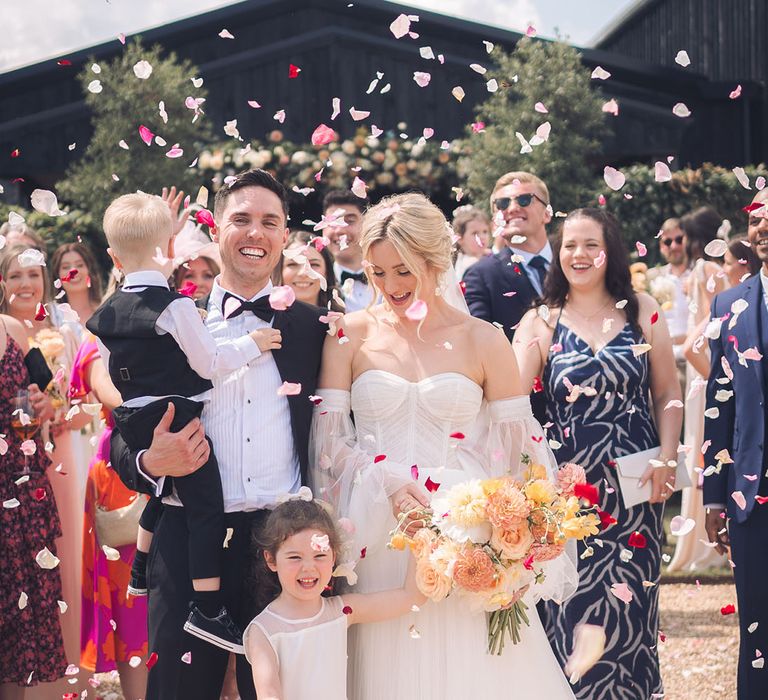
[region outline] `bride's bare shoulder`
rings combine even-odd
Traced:
[[[364,309],[348,313],[343,315],[337,324],[337,327],[341,327],[350,339],[362,338],[367,337],[371,328],[379,322],[379,312],[375,306],[373,309]]]

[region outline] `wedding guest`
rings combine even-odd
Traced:
[[[46,244],[40,235],[25,223],[17,224],[13,224],[6,222],[0,226],[0,237],[4,237],[6,246],[19,244],[29,248],[36,249],[43,253],[44,257],[47,256]]]
[[[760,269],[760,262],[746,236],[742,235],[730,239],[723,259],[723,269],[730,286],[734,287],[742,283],[749,277],[758,273]]]
[[[215,277],[220,273],[221,262],[217,245],[193,223],[188,221],[174,239],[174,258],[183,260],[174,272],[174,289],[192,297],[195,301],[206,298],[211,291]]]
[[[345,309],[337,302],[333,295],[334,290],[338,295],[333,257],[328,247],[323,246],[319,248],[312,243],[317,237],[309,232],[295,231],[290,234],[284,251],[282,264],[276,268],[272,281],[277,285],[287,285],[291,287],[299,301],[342,313]],[[321,279],[325,280],[326,290],[321,287]]]
[[[481,210],[470,205],[458,207],[454,212],[452,226],[454,233],[458,238],[456,243],[457,247],[456,257],[454,267],[459,280],[470,266],[491,253],[488,246],[490,234],[490,222],[486,214]]]
[[[474,316],[500,325],[511,342],[520,319],[533,301],[541,296],[543,281],[552,260],[552,249],[547,238],[546,226],[551,220],[549,193],[544,182],[533,174],[525,172],[509,172],[500,177],[495,184],[490,198],[492,211],[503,227],[502,234],[507,244],[500,252],[485,257],[470,267],[464,274],[465,296],[470,312]]]
[[[550,429],[549,438],[559,445],[555,453],[560,464],[577,463],[586,469],[588,483],[600,486],[600,507],[606,528],[601,534],[602,546],[579,545],[579,587],[577,593],[560,606],[548,604],[546,619],[551,644],[563,666],[572,648],[574,629],[579,621],[610,627],[606,649],[600,661],[575,686],[576,697],[603,700],[619,697],[646,700],[662,690],[658,656],[658,585],[660,577],[663,503],[671,495],[682,417],[680,409],[669,405],[681,397],[667,324],[655,299],[632,290],[627,255],[617,220],[611,215],[599,209],[577,209],[568,215],[555,242],[553,264],[546,280],[542,302],[549,311],[530,310],[522,320],[514,344],[524,386],[529,389],[536,383],[542,387]],[[624,505],[614,459],[660,446],[660,468],[649,464],[640,481],[651,484],[649,501],[628,508]],[[613,584],[626,585],[631,605],[611,593]]]
[[[246,656],[252,667],[254,683],[259,698],[280,698],[284,700],[305,700],[310,697],[342,699],[347,697],[347,630],[351,625],[383,621],[404,615],[428,599],[416,587],[414,562],[411,556],[408,574],[402,588],[366,594],[322,595],[329,585],[341,551],[341,539],[333,519],[327,510],[317,502],[298,499],[281,504],[270,515],[254,543],[256,575],[252,585],[267,598],[263,610],[251,621],[244,634]],[[305,583],[310,576],[313,583]]]
[[[682,491],[680,516],[695,522],[693,530],[677,538],[674,555],[668,567],[668,571],[700,571],[722,565],[722,558],[717,551],[706,545],[705,518],[700,492],[702,481],[703,457],[701,447],[704,441],[704,413],[706,406],[704,387],[705,383],[697,368],[700,364],[688,362],[686,366],[685,427],[683,441],[687,447],[686,464],[692,486]],[[708,321],[711,299],[728,285],[728,281],[719,264],[709,259],[705,252],[706,245],[717,238],[723,220],[712,207],[701,207],[681,218],[680,225],[686,235],[686,248],[692,267],[686,284],[688,300],[689,315],[687,327],[688,337],[696,333],[698,327]]]
[[[323,203],[323,216],[332,222],[323,229],[324,235],[328,238],[330,251],[334,258],[334,274],[342,291],[346,313],[366,308],[373,298],[373,291],[369,285],[362,265],[363,259],[359,241],[360,237],[364,212],[368,204],[368,200],[359,198],[349,190],[331,190],[325,196]]]
[[[80,618],[82,539],[82,519],[87,473],[87,461],[79,430],[90,422],[90,416],[81,412],[67,420],[69,405],[67,401],[68,382],[78,343],[70,324],[58,322],[51,310],[50,291],[42,255],[23,244],[16,244],[3,249],[0,259],[0,275],[4,292],[0,301],[0,312],[10,315],[22,324],[30,347],[39,347],[56,378],[48,388],[46,396],[55,408],[54,416],[43,432],[43,441],[52,441],[54,445],[48,474],[58,508],[63,535],[56,541],[63,586],[63,600],[68,607],[61,617],[66,654],[69,662],[77,665],[80,654]],[[61,683],[47,687],[39,686],[27,695],[36,700],[46,697],[59,698],[62,691],[77,690],[76,686]]]
[[[111,410],[121,404],[121,397],[110,380],[94,337],[87,333],[75,359],[70,382],[70,399],[86,403],[101,402],[105,427],[99,438],[96,454],[89,466],[86,490],[83,532],[82,617],[80,667],[94,673],[118,671],[123,697],[127,700],[139,700],[145,696],[147,673],[146,663],[130,664],[132,656],[147,661],[147,598],[127,595],[127,585],[135,549],[135,532],[146,497],[127,489],[109,463],[109,448],[112,426]],[[118,551],[119,558],[107,558],[103,545]]]
[[[768,647],[768,603],[763,585],[768,572],[765,554],[768,549],[768,506],[764,505],[768,490],[766,436],[768,421],[766,371],[768,352],[768,308],[766,304],[768,281],[768,190],[761,190],[753,199],[748,222],[748,239],[762,265],[760,272],[736,287],[716,296],[712,304],[711,314],[717,333],[710,334],[711,370],[707,386],[707,409],[704,436],[707,445],[703,486],[703,504],[706,509],[706,529],[709,541],[732,560],[738,602],[740,639],[738,670],[738,700],[761,700],[768,696],[768,678],[759,662]],[[733,304],[744,302],[746,306],[736,315]]]
[[[16,319],[2,314],[0,321],[0,431],[8,447],[0,462],[0,492],[6,502],[2,512],[2,532],[0,536],[0,674],[0,698],[11,700],[25,700],[27,687],[63,679],[68,664],[64,649],[61,626],[62,610],[58,602],[63,600],[60,567],[52,566],[51,556],[62,555],[55,544],[62,532],[54,494],[46,472],[50,461],[39,432],[18,432],[12,428],[13,412],[24,405],[16,402],[20,392],[28,389],[30,378],[23,359],[29,348],[24,326]],[[49,403],[34,384],[29,389],[31,402],[44,409],[33,415],[29,407],[27,415],[42,422],[52,415]],[[35,451],[23,457],[21,446],[26,437],[34,441]],[[29,478],[25,481],[18,480],[26,471]],[[9,507],[8,501],[15,501],[16,507]]]
[[[296,491],[306,477],[312,404],[307,398],[315,393],[321,349],[328,328],[318,320],[323,312],[298,301],[283,311],[271,309],[267,301],[272,289],[271,274],[280,261],[288,233],[286,226],[288,209],[286,189],[264,170],[251,170],[234,177],[216,193],[213,235],[221,253],[222,269],[208,298],[205,323],[216,339],[235,338],[253,330],[274,327],[282,332],[282,348],[262,355],[226,381],[214,383],[210,402],[201,417],[174,434],[168,430],[170,410],[154,433],[150,448],[140,453],[128,450],[118,431],[113,432],[111,458],[127,487],[164,498],[164,508],[149,557],[149,650],[159,656],[149,672],[146,700],[177,698],[209,700],[220,692],[228,660],[228,653],[181,631],[188,614],[187,600],[191,593],[186,518],[182,505],[166,485],[166,477],[185,476],[205,463],[210,453],[205,434],[215,443],[223,489],[228,546],[222,550],[222,589],[227,607],[242,627],[251,619],[244,605],[246,593],[242,572],[247,569],[251,528],[261,526],[280,495]],[[243,700],[255,699],[251,669],[244,656],[237,656],[238,687]],[[242,312],[225,317],[223,309],[230,296],[242,303]],[[298,393],[279,391],[285,382],[301,386]],[[191,653],[191,665],[181,658]]]
[[[57,303],[67,303],[80,319],[77,325],[78,338],[82,339],[83,326],[88,320],[102,301],[102,286],[100,270],[90,247],[83,243],[75,242],[61,245],[53,253],[48,267]]]

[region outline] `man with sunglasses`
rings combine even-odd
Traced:
[[[691,268],[687,252],[687,243],[686,236],[677,218],[669,218],[662,224],[659,240],[659,251],[666,264],[649,270],[647,276],[651,293],[658,298],[671,296],[670,303],[664,305],[664,312],[673,343],[673,348],[684,396],[685,394],[686,361],[683,352],[683,345],[686,339],[688,329],[689,303],[686,293],[687,281]],[[665,293],[664,287],[669,287],[669,293]]]
[[[547,187],[544,182],[533,174],[521,171],[507,173],[497,180],[490,198],[496,237],[499,233],[507,243],[504,249],[481,260],[467,270],[464,276],[466,300],[472,315],[500,325],[511,342],[520,319],[533,302],[542,295],[543,281],[552,259],[552,250],[547,237],[546,227],[552,216]]]

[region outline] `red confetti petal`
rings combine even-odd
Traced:
[[[366,557],[367,551],[367,547],[363,547],[360,552],[360,559],[364,559]]]
[[[60,278],[60,282],[69,282],[76,278],[78,274],[78,270],[76,268],[72,268],[67,272],[65,276]]]
[[[659,633],[659,638],[660,642],[664,643],[666,640],[666,636],[664,633],[660,632]]]
[[[149,669],[150,669],[156,664],[158,659],[158,655],[156,652],[152,652],[148,658],[145,665]]]
[[[465,439],[465,435],[463,433],[459,432],[455,432],[450,435],[450,437],[456,439],[461,440]]]
[[[190,281],[186,281],[182,287],[177,291],[181,294],[185,296],[192,297],[197,289],[197,285]]]
[[[531,438],[534,442],[539,443],[541,443],[543,440],[543,436],[531,436]]]
[[[33,497],[38,501],[43,501],[46,497],[46,492],[44,488],[37,488],[33,493]]]
[[[725,616],[726,615],[735,614],[736,610],[734,604],[728,604],[726,605],[720,609],[721,615]]]
[[[616,523],[617,521],[611,514],[605,511],[598,509],[597,512],[601,522],[601,530],[605,530],[611,525]]]
[[[204,209],[197,212],[196,216],[195,216],[197,223],[207,225],[208,227],[212,227],[215,225],[212,213],[206,209]]]
[[[543,392],[544,389],[542,381],[540,377],[536,376],[534,380],[532,389],[533,393],[538,393]]]
[[[45,319],[48,315],[48,314],[43,304],[39,303],[38,302],[34,319],[37,321],[41,321]]]
[[[768,497],[764,496],[758,496],[755,496],[755,500],[761,505],[766,503],[767,501],[768,503]]]
[[[292,79],[297,78],[301,70],[301,69],[293,64],[289,64],[289,79]]]
[[[641,533],[635,530],[630,536],[628,542],[629,546],[636,548],[646,548],[647,544],[647,538]]]
[[[418,467],[417,465],[412,465],[411,468],[411,475],[414,480],[418,480],[419,476],[419,472]]]
[[[749,213],[753,211],[764,207],[766,204],[759,202],[754,202],[742,208],[743,212]]]
[[[440,488],[440,483],[434,482],[428,476],[425,482],[425,488],[431,493],[435,492]]]
[[[353,611],[351,607],[349,606],[344,606],[342,610],[342,612],[346,615],[350,615]]]
[[[20,149],[16,148],[10,153],[11,158],[16,158],[20,156]]]
[[[459,284],[462,294],[463,295],[465,295],[466,291],[466,284],[462,279]]]
[[[524,560],[523,565],[526,570],[533,570],[533,566],[534,556],[531,554],[529,557]]]
[[[343,329],[339,328],[337,334],[338,338],[344,338],[345,336]]]
[[[652,325],[656,323],[658,321],[659,317],[659,316],[658,312],[655,311],[652,315],[650,320]]]
[[[514,273],[517,274],[521,274],[521,270],[519,266],[517,265],[516,264],[513,268]]]
[[[578,483],[574,485],[574,495],[579,498],[586,500],[592,505],[596,505],[599,501],[599,495],[598,490],[594,485],[587,483]]]
[[[386,459],[386,455],[382,454],[381,454],[374,456],[374,463],[378,463]]]
[[[56,62],[60,66],[71,66],[72,62],[68,59],[61,59]]]

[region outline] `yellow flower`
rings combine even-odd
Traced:
[[[496,478],[494,479],[488,479],[483,481],[481,485],[486,496],[490,496],[504,486],[508,479],[500,478]]]
[[[525,476],[526,480],[532,480],[545,479],[547,476],[546,466],[540,464],[532,463],[525,472]]]
[[[524,488],[526,497],[536,504],[548,504],[556,498],[557,494],[556,488],[554,484],[548,480],[544,479],[537,479],[527,483]]]
[[[408,542],[408,538],[403,533],[398,531],[391,538],[389,543],[389,547],[400,551],[404,550]]]
[[[599,515],[592,513],[588,513],[581,516],[573,517],[563,521],[561,525],[561,532],[568,538],[583,539],[590,535],[597,535],[600,530],[600,524]]]
[[[473,527],[480,524],[485,520],[486,512],[486,498],[482,484],[478,479],[455,485],[447,495],[447,501],[449,506],[451,519],[463,527]]]

